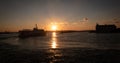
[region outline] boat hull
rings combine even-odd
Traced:
[[[22,38],[32,37],[41,36],[45,36],[46,34],[46,32],[44,31],[19,31],[19,37]]]

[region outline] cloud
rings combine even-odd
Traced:
[[[83,25],[88,23],[89,22],[87,17],[80,19],[75,20],[77,21],[68,22],[68,24],[73,25]]]
[[[81,18],[76,19],[72,19],[72,18],[68,20],[59,21],[55,22],[56,21],[49,23],[52,25],[53,24],[60,25],[64,25],[62,26],[67,25],[75,25],[73,26],[86,24],[89,22],[87,17],[82,18],[80,19]]]
[[[82,21],[88,21],[88,18],[86,17],[82,19],[84,20]]]
[[[112,20],[116,23],[120,23],[120,19],[119,18],[115,18]]]
[[[88,22],[88,18],[87,17],[83,17],[85,18],[79,19],[76,21],[83,22]]]
[[[114,18],[104,19],[103,19],[99,21],[98,22],[98,23],[103,24],[120,24],[120,19],[117,17]]]

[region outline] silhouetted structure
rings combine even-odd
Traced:
[[[19,31],[19,37],[22,38],[30,37],[39,36],[45,36],[46,32],[42,29],[38,29],[37,25],[37,23],[35,28],[33,28],[33,30],[26,29]]]
[[[6,31],[4,32],[0,32],[0,34],[10,34],[11,32]]]
[[[119,28],[117,29],[116,25],[112,24],[114,25],[102,25],[96,24],[96,32],[99,33],[113,33],[120,32],[120,29]]]

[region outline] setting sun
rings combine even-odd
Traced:
[[[56,25],[52,25],[51,30],[56,31],[57,30],[57,26]]]

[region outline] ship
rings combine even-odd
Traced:
[[[28,29],[24,29],[19,31],[19,38],[23,38],[32,37],[41,36],[45,36],[46,35],[46,31],[45,33],[44,29],[38,29],[37,24],[36,25],[33,29],[33,30]]]

